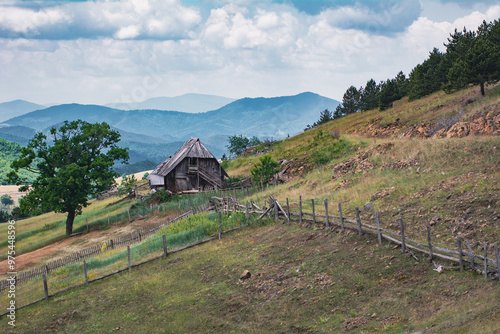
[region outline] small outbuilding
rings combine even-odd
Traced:
[[[213,189],[221,189],[225,187],[224,177],[229,176],[215,157],[201,142],[198,138],[191,137],[173,156],[170,156],[157,166],[154,170],[147,178],[152,189],[164,189],[174,193],[190,193]]]

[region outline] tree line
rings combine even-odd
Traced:
[[[476,31],[469,31],[465,28],[461,31],[456,29],[450,36],[444,44],[446,51],[441,53],[436,47],[430,52],[428,58],[422,63],[414,67],[407,77],[401,70],[394,78],[377,83],[374,79],[368,80],[365,86],[358,88],[351,86],[344,93],[342,103],[332,112],[325,109],[321,114],[319,120],[312,125],[308,125],[306,130],[315,127],[328,121],[342,117],[349,114],[378,108],[382,111],[392,107],[394,102],[408,95],[409,101],[421,98],[440,90],[450,93],[476,84],[480,84],[481,94],[485,95],[485,84],[500,81],[500,20],[487,23],[485,20]]]

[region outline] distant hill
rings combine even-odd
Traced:
[[[185,95],[174,97],[159,97],[151,98],[142,102],[134,103],[112,103],[105,106],[113,108],[125,110],[150,109],[163,110],[171,110],[188,113],[199,113],[208,111],[218,109],[234,101],[234,99],[219,96],[199,94],[185,94]]]
[[[21,145],[0,138],[0,185],[8,184],[5,180],[6,176],[11,170],[10,166],[12,162],[20,157],[21,155],[20,153]],[[22,170],[18,173],[23,177],[28,177],[29,180],[33,180],[37,176],[33,173]]]
[[[184,141],[193,136],[203,138],[241,134],[248,136],[271,137],[278,139],[301,132],[307,124],[311,124],[318,119],[321,111],[325,109],[334,110],[340,102],[312,93],[304,93],[293,96],[270,98],[246,98],[235,101],[219,109],[197,114],[182,113],[175,111],[147,110],[122,110],[94,105],[66,104],[35,111],[21,116],[10,119],[5,123],[12,125],[23,125],[37,130],[41,130],[63,121],[81,119],[91,122],[106,122],[112,126],[129,132],[171,140],[175,139]]]
[[[35,130],[31,128],[23,126],[11,126],[7,127],[0,127],[0,138],[13,142],[17,143],[23,146],[27,145],[29,140],[36,134]]]
[[[29,112],[40,109],[45,109],[46,107],[42,105],[37,104],[22,100],[16,100],[8,102],[0,103],[0,123],[11,118],[22,115]]]

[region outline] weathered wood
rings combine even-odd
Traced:
[[[128,217],[128,221],[131,222],[130,210],[131,209],[127,208]]]
[[[484,255],[484,271],[485,279],[487,279],[488,268],[487,251],[487,245],[486,241],[483,241]]]
[[[330,227],[328,213],[328,200],[325,198],[324,202],[325,210],[326,227],[328,230]]]
[[[167,257],[168,253],[166,239],[166,235],[162,235],[163,247],[164,257]]]
[[[496,243],[494,246],[494,248],[496,260],[497,274],[499,282],[500,280],[500,258],[498,248]]]
[[[315,208],[315,203],[314,199],[311,199],[312,207],[312,211],[313,223],[316,223]]]
[[[278,219],[278,206],[276,205],[277,201],[275,199],[273,203],[274,213],[274,218],[276,222]]]
[[[380,222],[379,219],[379,213],[377,210],[375,213],[376,225],[377,233],[378,243],[380,244],[382,243],[381,240]]]
[[[344,232],[345,232],[344,219],[343,221],[342,211],[342,207],[340,201],[338,204],[339,218],[341,227],[341,231]]]
[[[108,225],[110,225],[110,218],[109,211],[107,215]]]
[[[88,218],[86,218],[86,227],[88,233],[89,231]]]
[[[475,266],[474,259],[474,255],[471,248],[469,240],[466,240],[467,245],[468,249],[468,253],[470,261],[470,266],[472,269],[476,269]]]
[[[299,222],[301,225],[303,217],[302,214],[303,216],[302,209],[302,198],[303,197],[299,196]]]
[[[48,300],[49,298],[48,290],[48,286],[47,281],[46,274],[43,274],[43,280],[44,288],[45,300]]]
[[[219,241],[221,238],[222,227],[221,226],[221,214],[219,211],[218,216],[219,225],[218,236]]]
[[[83,264],[84,273],[85,283],[88,284],[88,280],[87,269],[86,261],[84,259]]]
[[[130,272],[131,270],[131,256],[130,251],[130,247],[128,244],[127,248],[128,258],[128,268]]]
[[[403,218],[399,218],[400,229],[402,250],[403,254],[406,250],[406,247],[404,233],[404,225],[402,219]]]
[[[362,226],[360,216],[360,212],[358,207],[356,207],[355,210],[356,220],[358,228],[358,235],[361,236],[362,236]]]
[[[248,227],[249,223],[249,215],[250,217],[249,210],[249,204],[250,203],[246,202],[246,223]]]
[[[275,203],[280,211],[282,212],[285,217],[288,221],[290,220],[289,216],[285,211],[282,206],[281,206],[277,200],[276,199]]]
[[[431,227],[429,226],[427,226],[427,238],[429,251],[430,255],[429,260],[431,263],[433,259],[433,253],[431,241]]]
[[[463,269],[463,262],[462,247],[461,240],[460,236],[457,236],[457,244],[459,256],[459,262],[460,270],[462,273]]]
[[[286,198],[287,208],[287,219],[289,223],[290,221],[290,211],[289,200],[290,199]]]

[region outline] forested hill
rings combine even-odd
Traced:
[[[5,180],[6,176],[10,171],[10,165],[12,161],[20,157],[20,153],[21,145],[0,138],[0,183],[3,185],[8,184]],[[21,171],[21,175],[24,177],[29,175],[33,176],[32,173]]]

